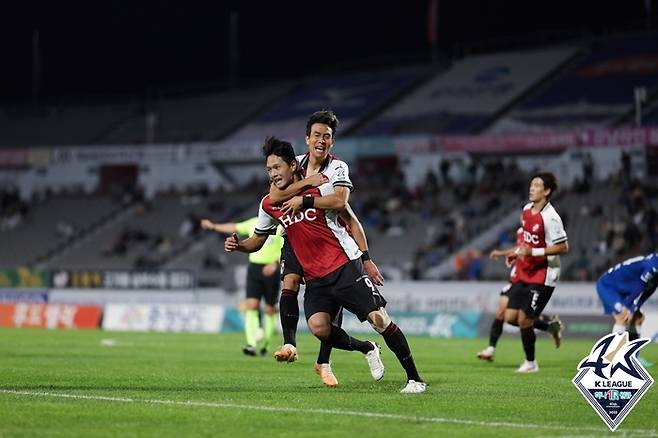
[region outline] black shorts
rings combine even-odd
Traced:
[[[265,265],[259,264],[249,263],[247,272],[246,293],[246,298],[264,299],[265,303],[274,306],[278,303],[280,281],[276,271],[269,277],[264,276],[262,270]]]
[[[297,258],[287,237],[288,236],[284,236],[284,243],[281,252],[281,280],[283,280],[286,275],[291,274],[295,274],[299,275],[302,279],[301,283],[304,284],[303,279],[304,273],[302,268]]]
[[[369,313],[386,305],[386,300],[380,293],[365,272],[361,260],[352,260],[323,278],[307,281],[304,300],[304,310],[307,320],[312,315],[319,312],[325,312],[335,316],[337,309],[341,306],[357,316],[361,322],[365,321]]]
[[[519,282],[512,285],[508,292],[509,300],[507,307],[509,309],[522,310],[528,316],[534,318],[538,317],[542,312],[549,301],[555,288],[551,286],[531,284]]]
[[[513,284],[514,283],[509,283],[506,285],[501,289],[500,296],[509,297],[509,291],[511,288]]]

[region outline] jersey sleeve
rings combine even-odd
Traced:
[[[550,215],[545,226],[545,230],[547,237],[547,242],[550,242],[551,245],[556,245],[567,241],[567,235],[563,225],[563,223],[559,215],[557,213]]]
[[[257,220],[255,226],[254,233],[258,235],[272,235],[276,233],[277,226],[278,224],[277,220],[273,217],[266,211],[265,200],[262,200],[259,209]]]
[[[246,220],[235,224],[237,233],[241,235],[251,236],[253,234],[256,223],[258,219],[257,217],[253,217]]]
[[[328,182],[334,187],[346,187],[351,191],[355,190],[349,176],[349,170],[348,166],[345,162],[338,160],[334,160],[331,164],[329,171],[327,172]]]

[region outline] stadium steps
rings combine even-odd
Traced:
[[[384,114],[386,110],[399,102],[407,96],[432,79],[438,74],[447,68],[447,62],[437,67],[433,66],[431,70],[423,69],[419,67],[412,70],[421,73],[418,78],[402,89],[395,95],[379,106],[375,108],[355,122],[345,131],[344,135],[349,136],[358,133],[361,128],[368,125],[373,120]]]
[[[206,231],[202,231],[196,236],[186,241],[181,245],[176,248],[165,258],[161,261],[160,266],[164,268],[179,269],[185,268],[188,269],[198,269],[200,265],[199,260],[191,256],[205,249],[210,241],[217,240],[217,233]],[[253,214],[254,208],[254,202],[247,202],[228,211],[223,212],[219,217],[214,217],[212,221],[220,223],[234,221],[240,221],[248,218],[250,214]],[[221,249],[223,252],[223,239],[221,239],[222,245]],[[190,263],[193,258],[194,262]]]
[[[546,74],[543,79],[531,86],[524,92],[520,95],[494,113],[480,126],[474,130],[474,133],[485,133],[497,120],[511,112],[514,108],[522,106],[526,101],[535,95],[540,93],[561,77],[565,72],[569,71],[570,67],[580,58],[583,50],[575,50],[573,54],[568,58]]]
[[[294,83],[286,83],[280,86],[283,88],[264,102],[256,107],[251,111],[236,122],[227,127],[220,135],[216,136],[213,140],[220,141],[225,139],[262,114],[266,113],[272,109],[279,101],[292,94],[300,87],[300,82]]]
[[[647,99],[643,106],[642,111],[643,117],[658,109],[658,86],[657,86],[647,91]],[[632,103],[631,107],[628,112],[620,117],[613,125],[614,127],[631,126],[635,126],[635,113],[634,96],[629,96],[629,99]]]
[[[519,219],[519,203],[515,200],[508,200],[507,202],[503,202],[499,208],[491,212],[478,227],[485,230],[463,244],[446,259],[442,261],[439,265],[426,270],[423,274],[423,279],[430,280],[440,280],[450,278],[456,274],[455,267],[455,259],[457,255],[461,254],[470,249],[476,249],[482,251],[493,246],[503,231],[518,227]]]
[[[131,201],[130,203],[121,205],[117,208],[82,229],[69,239],[51,248],[44,253],[36,256],[30,264],[43,268],[50,266],[59,259],[82,244],[90,240],[107,228],[133,214],[135,207],[135,202]]]
[[[224,235],[208,231],[204,231],[175,250],[161,264],[161,269],[182,269],[196,272],[198,285],[205,286],[221,287],[227,290],[233,290],[235,285],[233,272],[236,265],[247,265],[247,255],[241,253],[229,255],[224,251]],[[213,222],[227,222],[246,219],[253,213],[253,202],[248,202],[230,211],[224,212],[218,217],[213,218]],[[221,268],[205,267],[205,259],[213,256],[216,261],[221,259]]]

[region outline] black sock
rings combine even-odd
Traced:
[[[549,324],[548,322],[542,319],[536,319],[535,321],[534,319],[533,326],[534,328],[543,331],[547,331]]]
[[[296,346],[296,334],[299,317],[299,306],[297,298],[298,292],[290,289],[282,289],[279,305],[280,318],[284,340],[284,344],[290,344]]]
[[[333,324],[331,326],[331,332],[328,339],[324,342],[331,348],[336,348],[348,351],[359,351],[365,354],[372,350],[374,347],[370,342],[362,341],[352,337],[341,328]]]
[[[326,342],[321,340],[320,345],[320,349],[317,358],[316,362],[319,364],[328,363],[330,362],[330,357],[332,349],[332,347]]]
[[[329,363],[330,362],[330,358],[332,347],[324,341],[321,341],[321,344],[316,363],[317,362],[318,364]],[[333,324],[339,327],[342,327],[343,315],[342,310],[342,306],[337,315],[333,319]]]
[[[406,371],[408,380],[413,380],[419,382],[423,381],[419,375],[414,362],[406,337],[395,323],[391,322],[382,334],[385,341],[390,350],[394,352],[400,363]]]
[[[492,323],[490,331],[490,335],[489,346],[490,346],[495,348],[497,344],[498,340],[502,333],[504,321],[498,319],[494,319]]]
[[[523,347],[526,357],[527,361],[535,361],[535,348],[536,336],[533,327],[521,329],[521,336]]]

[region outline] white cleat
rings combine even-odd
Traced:
[[[478,353],[477,352],[477,357],[481,360],[491,362],[493,362],[495,358],[495,354],[494,352],[495,350],[491,347],[487,347],[486,349]]]
[[[400,392],[400,393],[407,394],[415,394],[422,393],[426,391],[426,383],[422,382],[418,382],[413,380],[409,380],[407,384]]]
[[[365,355],[370,369],[371,374],[374,380],[378,381],[381,380],[384,375],[385,369],[384,365],[381,359],[381,355],[379,346],[375,343],[368,341],[372,344],[374,348]]]
[[[540,370],[536,361],[528,361],[526,360],[516,371],[516,372],[521,373],[532,373],[537,372]]]

